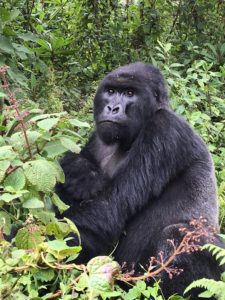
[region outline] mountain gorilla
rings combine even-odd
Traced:
[[[166,240],[173,239],[177,241],[181,238],[180,227],[188,226],[190,220],[197,219],[201,216],[207,219],[208,223],[218,229],[218,209],[214,169],[211,157],[204,143],[181,117],[170,110],[168,102],[168,95],[165,82],[159,70],[153,66],[142,63],[134,63],[117,69],[105,77],[98,88],[94,101],[94,117],[97,128],[79,155],[72,153],[67,153],[61,162],[66,178],[65,184],[57,184],[56,191],[63,201],[71,206],[63,215],[73,220],[78,227],[81,235],[83,249],[77,261],[84,262],[97,255],[108,254],[118,242],[114,255],[115,259],[121,263],[126,262],[134,265],[138,269],[139,264],[146,266],[150,257],[155,256],[162,250],[167,257],[170,253],[171,247]],[[182,293],[185,287],[192,281],[203,277],[219,279],[220,272],[210,254],[202,252],[179,255],[172,265],[184,271],[171,280],[165,271],[161,276],[163,293],[167,297],[173,293]],[[196,294],[192,294],[193,299],[197,299]]]

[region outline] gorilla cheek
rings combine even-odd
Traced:
[[[115,124],[110,122],[106,122],[97,125],[97,130],[98,134],[102,141],[106,143],[107,144],[112,144],[118,141],[122,138],[122,132],[121,127],[117,124]]]

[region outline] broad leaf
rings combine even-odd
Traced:
[[[62,169],[55,163],[40,159],[40,160],[33,161],[27,162],[24,165],[24,169],[25,175],[30,183],[35,186],[35,188],[39,191],[47,192],[53,189],[56,183],[56,181],[61,181],[64,177],[62,173]]]
[[[48,118],[50,119],[45,119],[40,121],[37,123],[38,127],[46,131],[48,131],[58,123],[59,119],[60,118]]]
[[[11,146],[1,146],[0,149],[0,160],[9,160],[7,159],[11,160],[15,158],[16,156],[16,155],[13,151]]]
[[[76,119],[70,119],[69,121],[71,124],[72,125],[80,128],[85,127],[86,128],[90,128],[90,126],[87,122],[83,122]]]
[[[22,168],[18,168],[8,176],[6,178],[4,181],[4,184],[7,188],[8,186],[12,187],[14,191],[18,191],[23,189],[25,185],[26,181],[23,169]]]
[[[11,230],[11,219],[8,213],[3,211],[0,211],[0,228],[3,228],[3,232],[8,235],[10,234]]]
[[[23,146],[27,147],[26,144],[25,138],[23,132],[18,132],[14,134],[10,137],[10,142],[13,146],[14,147],[19,146]],[[30,144],[32,144],[36,142],[37,140],[41,135],[39,132],[35,131],[31,131],[27,130],[27,136]]]
[[[61,239],[67,236],[71,231],[69,225],[63,222],[55,220],[55,221],[48,224],[47,223],[46,229],[46,233],[49,235],[54,235],[57,239]]]
[[[35,248],[41,243],[44,241],[44,238],[41,233],[39,227],[33,224],[30,225],[24,228],[21,228],[17,233],[15,241],[16,242],[16,246],[20,249],[30,249]]]
[[[46,151],[48,155],[48,157],[53,157],[53,158],[60,155],[64,153],[69,149],[65,147],[64,147],[61,142],[60,140],[55,140],[57,141],[51,141],[46,144],[43,150],[44,151]]]
[[[42,208],[44,207],[44,203],[40,200],[38,198],[32,197],[34,198],[31,198],[25,201],[22,206],[25,208],[34,209],[38,208]]]
[[[14,49],[12,44],[8,38],[4,36],[1,36],[0,34],[0,50],[1,50],[9,54],[14,54]]]
[[[5,193],[1,195],[0,196],[0,200],[4,201],[4,202],[8,203],[15,199],[17,199],[17,198],[22,196],[22,194],[13,194]]]
[[[115,275],[119,274],[121,272],[121,268],[119,264],[111,259],[110,257],[104,256],[100,256],[94,258],[89,261],[87,265],[87,269],[89,273],[89,286],[91,290],[96,291],[112,291],[112,287],[113,287]]]
[[[10,165],[10,161],[0,161],[0,182],[4,179],[6,170],[8,169]]]
[[[53,204],[57,207],[60,213],[62,213],[67,210],[70,206],[65,204],[58,196],[58,195],[54,193],[51,199]]]
[[[81,251],[81,246],[69,247],[64,240],[54,240],[52,241],[48,241],[47,243],[48,247],[48,251],[58,259],[63,259],[67,257],[78,253]]]
[[[76,153],[79,153],[81,149],[80,148],[75,142],[68,138],[62,137],[61,136],[60,140],[63,146],[69,150]]]

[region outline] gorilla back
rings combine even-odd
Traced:
[[[134,264],[138,271],[139,264],[146,265],[150,257],[158,255],[161,250],[168,256],[171,251],[167,239],[174,239],[177,243],[181,238],[178,228],[187,226],[192,219],[206,218],[209,225],[218,228],[218,207],[216,191],[216,182],[212,160],[206,146],[199,136],[195,134],[186,122],[169,108],[167,88],[163,77],[157,68],[143,63],[136,63],[119,68],[112,72],[103,79],[97,91],[94,101],[94,114],[96,129],[79,155],[67,153],[61,162],[66,178],[65,184],[58,184],[55,189],[63,201],[70,205],[70,209],[63,214],[71,218],[78,227],[81,235],[83,250],[78,259],[79,262],[85,262],[93,256],[110,253],[114,245],[118,243],[114,256],[117,261]],[[165,296],[175,293],[182,293],[186,286],[194,280],[202,277],[219,279],[221,271],[209,254],[201,252],[183,254],[177,257],[172,265],[185,271],[171,280],[166,272],[161,275],[163,292]],[[192,299],[197,299],[196,292],[192,292]]]

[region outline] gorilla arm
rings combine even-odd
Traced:
[[[204,144],[199,137],[197,137],[185,121],[169,110],[159,110],[142,131],[133,143],[129,151],[127,163],[118,170],[107,189],[100,193],[97,201],[88,202],[82,206],[75,209],[72,206],[65,215],[73,220],[80,231],[83,249],[82,253],[79,257],[79,261],[84,262],[96,255],[103,254],[111,248],[114,242],[117,242],[124,228],[126,223],[152,199],[159,196],[169,182],[183,171],[190,167],[199,163],[208,170],[209,168],[208,160],[210,159],[208,152]]]
[[[66,180],[64,184],[58,183],[55,188],[56,193],[64,200],[67,204],[72,205],[78,204],[84,200],[88,200],[92,199],[98,195],[103,190],[107,183],[109,179],[101,170],[96,164],[93,157],[92,153],[88,150],[92,148],[93,136],[84,148],[80,154],[75,154],[71,152],[67,152],[63,158],[61,159],[60,164],[64,171]]]

